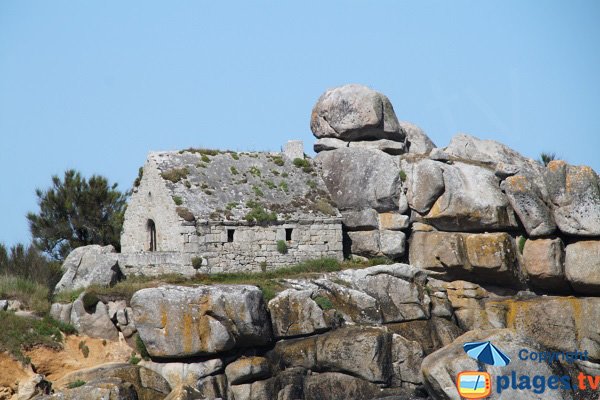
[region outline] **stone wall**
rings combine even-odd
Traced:
[[[341,223],[338,219],[308,220],[269,226],[253,225],[241,223],[214,223],[197,226],[198,236],[190,236],[190,242],[185,245],[185,250],[202,255],[207,265],[207,272],[213,273],[218,272],[258,271],[278,268],[292,265],[302,261],[326,257],[341,260],[343,256],[342,232]],[[284,241],[287,248],[287,253],[283,254],[278,250],[277,241]],[[286,240],[286,229],[291,231],[291,240]],[[228,237],[228,231],[233,231],[233,238]]]
[[[148,225],[149,220],[153,220],[156,228],[156,250],[170,252],[183,251],[187,235],[194,234],[195,230],[193,224],[186,223],[183,218],[178,216],[175,202],[165,187],[154,160],[150,156],[143,168],[143,178],[138,186],[134,190],[128,205],[121,238],[121,253],[135,253],[150,250],[150,235]]]

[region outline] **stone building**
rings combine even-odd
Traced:
[[[326,257],[343,259],[341,215],[332,202],[324,184],[310,160],[304,158],[297,142],[286,145],[284,153],[218,151],[201,149],[150,153],[137,181],[126,212],[121,241],[119,264],[126,275],[133,273],[152,275],[173,272],[188,274],[245,271],[258,271],[286,266],[305,260]]]

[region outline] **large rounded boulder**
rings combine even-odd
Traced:
[[[334,138],[346,141],[386,139],[397,141],[404,141],[405,134],[401,127],[395,114],[391,103],[386,96],[365,86],[357,84],[349,84],[328,90],[319,98],[312,111],[311,118],[311,129],[316,138]]]

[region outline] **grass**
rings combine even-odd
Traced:
[[[259,168],[255,166],[252,166],[248,171],[250,174],[256,177],[261,177],[261,172]]]
[[[310,163],[307,159],[297,158],[293,159],[293,163],[296,167],[301,168],[302,168],[303,172],[308,173],[312,172],[314,170],[313,169]]]
[[[227,210],[231,210],[237,207],[238,203],[234,202],[231,202],[227,204],[226,207]]]
[[[178,196],[172,196],[173,200],[177,206],[179,206],[183,204],[183,202],[182,197]]]
[[[286,193],[288,193],[289,189],[287,182],[283,181],[282,180],[279,184],[280,189],[284,191]]]
[[[86,382],[78,379],[78,380],[71,382],[67,384],[67,388],[72,389],[80,387],[86,384]]]
[[[239,161],[239,155],[235,152],[231,152],[230,154],[233,159],[237,161],[238,159]]]
[[[270,189],[272,189],[276,188],[276,186],[274,182],[270,180],[266,180],[268,181],[265,181],[265,185]]]
[[[138,334],[135,335],[135,342],[137,351],[140,355],[142,359],[146,360],[150,360],[150,356],[144,343],[138,333]]]
[[[181,154],[185,152],[195,153],[203,155],[207,155],[214,156],[219,154],[223,152],[223,151],[218,150],[214,149],[198,148],[193,148],[192,147],[179,151],[180,155]]]
[[[283,166],[284,165],[284,161],[282,157],[277,156],[273,156],[275,157],[272,157],[272,161],[277,165],[279,166]]]
[[[285,241],[283,240],[278,240],[277,243],[277,251],[281,254],[287,254],[288,252],[288,247]]]
[[[187,177],[189,173],[188,169],[186,167],[182,168],[176,168],[166,171],[162,172],[161,175],[163,179],[171,181],[171,182],[176,183],[183,179],[187,178]]]
[[[263,272],[220,273],[216,274],[198,274],[191,278],[176,274],[170,274],[157,277],[141,277],[132,276],[118,283],[112,287],[93,286],[87,289],[87,293],[96,297],[106,297],[123,299],[129,302],[134,293],[144,288],[157,287],[163,284],[191,285],[202,284],[206,285],[217,284],[245,284],[258,286],[263,291],[263,296],[267,302],[284,288],[277,280],[284,279],[296,279],[316,274],[340,271],[346,269],[357,269],[374,265],[387,264],[393,262],[386,258],[375,258],[365,262],[348,260],[342,262],[328,258],[307,261],[288,267],[267,271],[265,262]],[[143,356],[142,352],[137,352]]]
[[[258,223],[271,222],[277,221],[277,214],[274,212],[269,212],[265,209],[263,205],[257,202],[253,201],[249,201],[245,204],[251,209],[245,216],[244,219],[249,222],[254,222]]]
[[[231,171],[232,175],[237,175],[238,173],[238,171],[236,167],[235,166],[231,166],[230,169],[230,173]]]
[[[399,173],[400,180],[403,182],[405,182],[407,178],[407,175],[405,171],[404,170],[400,170]]]
[[[253,184],[252,189],[257,197],[263,197],[264,195],[263,191],[261,190],[259,186]]]
[[[210,163],[211,160],[210,159],[206,154],[202,154],[201,159],[202,162],[206,163]]]
[[[523,254],[525,244],[527,240],[528,239],[524,236],[520,236],[518,242],[518,247],[520,254]]]
[[[76,329],[70,325],[59,322],[47,316],[42,319],[27,318],[16,316],[13,312],[0,311],[0,323],[3,327],[0,331],[0,351],[5,351],[9,353],[24,364],[28,364],[31,361],[24,355],[23,351],[34,347],[40,345],[58,350],[62,348],[63,333],[74,334]]]
[[[23,304],[25,308],[33,311],[37,314],[42,315],[48,312],[50,308],[49,297],[49,287],[20,277],[8,275],[0,275],[0,299],[5,299],[18,300]]]
[[[79,295],[85,291],[84,287],[76,290],[66,291],[60,292],[53,296],[52,302],[61,303],[71,303],[75,301],[79,296]]]
[[[333,308],[333,304],[329,298],[322,296],[318,296],[313,299],[322,310],[329,310]]]
[[[318,211],[326,215],[333,216],[337,215],[335,208],[328,202],[326,200],[322,199],[317,199],[317,200],[314,204],[314,208]]]

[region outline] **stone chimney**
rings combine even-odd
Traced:
[[[304,150],[303,141],[299,140],[289,140],[283,147],[283,154],[288,158],[292,160],[296,158],[304,159]]]

